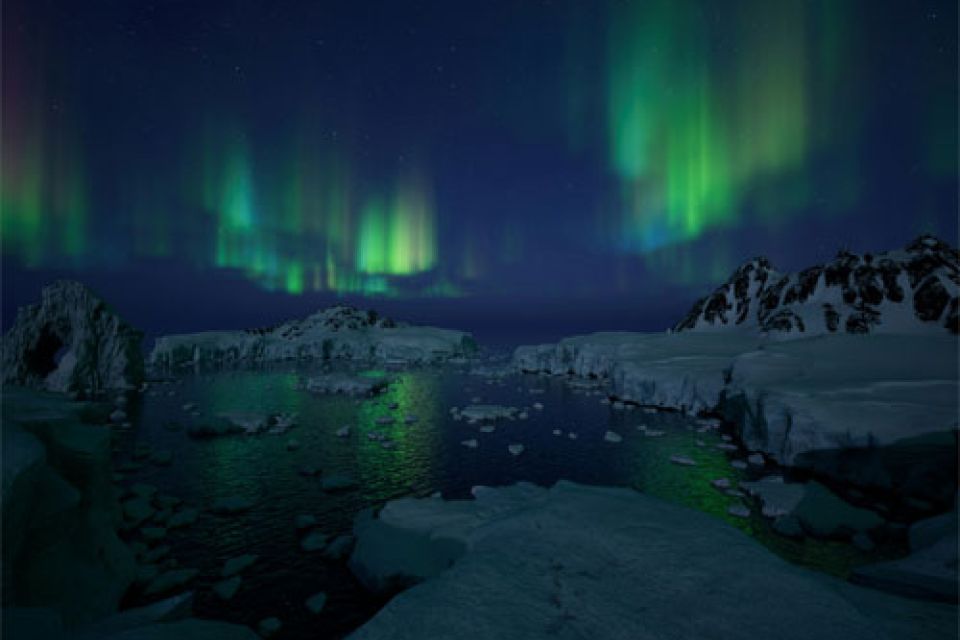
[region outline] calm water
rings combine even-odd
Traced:
[[[278,616],[285,624],[279,638],[342,637],[370,618],[384,603],[369,595],[354,579],[343,562],[327,561],[320,552],[301,551],[293,519],[299,514],[314,514],[322,531],[331,535],[350,532],[357,511],[397,497],[442,492],[445,497],[466,498],[472,485],[497,486],[523,480],[549,486],[561,478],[583,483],[625,486],[708,512],[741,529],[789,560],[842,576],[855,564],[877,559],[843,543],[794,542],[775,535],[759,513],[745,520],[727,514],[728,507],[740,501],[709,486],[712,478],[748,479],[753,472],[732,469],[727,454],[713,446],[721,441],[719,433],[696,433],[694,420],[679,414],[617,409],[600,401],[600,397],[572,389],[562,378],[514,374],[498,380],[468,374],[468,367],[449,366],[390,372],[397,379],[384,394],[362,400],[340,396],[318,396],[297,389],[298,382],[320,367],[289,364],[259,369],[188,373],[167,383],[155,384],[138,405],[131,407],[134,428],[118,433],[117,462],[129,462],[137,444],[174,452],[171,467],[144,464],[141,470],[126,473],[122,483],[146,482],[201,509],[217,498],[240,495],[255,501],[252,510],[236,516],[219,516],[203,511],[196,525],[171,531],[166,540],[180,566],[200,569],[195,608],[197,615],[251,625],[268,616]],[[194,419],[182,406],[192,402],[203,415],[231,412],[298,414],[298,425],[283,435],[237,435],[205,440],[192,439],[184,430],[170,431],[169,422],[187,425]],[[540,401],[543,410],[529,409],[529,420],[500,421],[492,434],[450,416],[449,408],[479,401],[527,408]],[[260,554],[259,561],[243,573],[243,584],[234,599],[226,604],[210,591],[225,560],[244,553]],[[360,482],[357,489],[333,494],[322,491],[319,478],[301,475],[302,467],[317,467],[325,474],[346,473]],[[321,590],[329,595],[326,609],[316,617],[305,609],[304,599]],[[371,430],[386,434],[397,446],[390,451],[366,437]],[[698,463],[695,467],[678,466],[668,460],[672,454],[687,455]],[[525,445],[525,453],[514,458],[506,449],[515,442]],[[607,429],[621,433],[622,443],[603,441]],[[636,426],[665,431],[663,437],[646,437]],[[352,426],[350,438],[336,438],[335,431],[346,424]],[[387,427],[374,422],[386,414],[398,419]],[[460,442],[473,437],[479,441],[478,449],[467,449]],[[408,413],[419,417],[415,425],[402,423]],[[292,438],[301,444],[297,450],[286,448]],[[133,595],[128,605],[148,602]]]

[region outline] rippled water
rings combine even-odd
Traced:
[[[263,617],[277,616],[284,622],[281,638],[342,637],[370,618],[384,602],[367,594],[342,563],[325,560],[319,552],[303,552],[293,519],[299,514],[313,514],[326,534],[349,533],[356,512],[396,497],[442,492],[445,497],[466,498],[472,485],[501,485],[523,480],[549,486],[561,478],[584,483],[626,486],[717,515],[792,561],[843,576],[853,565],[875,559],[846,544],[789,540],[774,534],[759,513],[746,520],[726,514],[728,507],[741,501],[710,487],[710,480],[724,476],[735,482],[755,472],[732,469],[727,454],[713,446],[721,441],[718,433],[696,433],[693,419],[674,413],[617,409],[568,386],[563,379],[517,374],[495,382],[451,366],[391,372],[397,379],[384,394],[363,401],[341,396],[318,396],[297,389],[298,382],[319,367],[287,365],[260,369],[189,373],[166,384],[158,384],[132,409],[134,428],[120,435],[117,461],[129,461],[138,443],[174,452],[171,467],[150,465],[125,475],[123,483],[148,482],[196,507],[204,507],[217,498],[240,494],[255,501],[252,510],[236,516],[218,516],[204,511],[194,526],[171,531],[166,540],[180,566],[199,568],[195,613],[255,626]],[[204,416],[223,412],[298,413],[298,426],[283,435],[237,435],[206,440],[191,439],[184,430],[169,430],[170,422],[188,424],[192,418],[182,407],[193,402]],[[525,407],[541,402],[543,410],[530,409],[528,421],[500,421],[492,434],[450,416],[449,407],[469,405],[479,398],[483,402]],[[238,594],[226,604],[210,591],[225,560],[244,553],[259,554],[260,560],[246,571]],[[333,494],[322,491],[319,478],[299,474],[302,467],[317,467],[326,474],[347,473],[360,483],[357,489]],[[321,590],[328,593],[327,609],[315,616],[304,607],[305,598]],[[390,451],[366,436],[370,431],[384,432],[397,446]],[[691,457],[698,466],[681,467],[668,460],[676,453]],[[621,444],[603,441],[608,429],[624,435]],[[662,437],[646,437],[637,426],[666,431]],[[335,431],[346,424],[352,427],[350,438],[336,438]],[[526,450],[515,458],[506,447],[521,443]],[[387,427],[374,422],[386,414],[398,419]],[[467,449],[460,442],[473,437],[480,441],[477,449]],[[412,425],[402,423],[408,413],[419,417]],[[291,438],[300,442],[299,450],[286,449]],[[147,601],[133,596],[128,605]]]

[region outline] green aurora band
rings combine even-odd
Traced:
[[[2,174],[0,178],[0,233],[3,239],[3,252],[17,257],[27,267],[39,267],[53,262],[59,266],[73,266],[79,263],[88,250],[88,203],[86,178],[81,150],[75,135],[77,128],[67,108],[49,108],[50,92],[41,81],[36,65],[19,59],[15,65],[4,61],[2,136]]]
[[[705,4],[656,0],[614,7],[608,41],[607,120],[610,163],[621,184],[621,222],[614,231],[623,249],[644,254],[691,241],[709,231],[738,225],[748,209],[768,224],[802,209],[809,201],[806,171],[811,155],[831,138],[832,132],[848,124],[836,103],[849,93],[836,88],[843,20],[841,3],[827,1],[744,2],[717,17],[731,23],[715,30]],[[720,31],[726,36],[727,46],[720,47]],[[835,99],[823,100],[831,91]]]
[[[257,170],[246,136],[238,127],[224,127],[215,135],[207,136],[199,157],[203,157],[199,190],[204,214],[212,220],[215,236],[212,264],[221,268],[236,269],[266,288],[294,294],[312,291],[388,296],[412,293],[431,296],[453,296],[458,292],[450,285],[417,285],[412,289],[403,285],[406,278],[429,273],[438,266],[435,213],[429,185],[418,173],[402,176],[384,193],[359,192],[343,154],[300,148],[282,176]]]
[[[71,62],[42,55],[47,38],[40,29],[5,34],[3,74],[2,167],[0,198],[3,254],[29,269],[123,265],[140,258],[179,259],[198,268],[230,269],[263,288],[295,295],[313,292],[374,296],[454,296],[513,285],[509,277],[498,283],[495,276],[537,266],[538,251],[556,235],[535,213],[515,209],[509,199],[483,217],[438,196],[442,172],[423,160],[394,168],[362,165],[363,143],[339,141],[319,132],[350,130],[350,123],[326,119],[311,101],[291,109],[290,120],[264,127],[250,105],[227,100],[173,122],[171,133],[181,137],[166,155],[114,158],[102,150],[123,139],[98,136],[96,114],[83,112],[83,92],[71,84]],[[868,122],[870,102],[885,100],[883,69],[870,71],[877,35],[860,23],[870,4],[851,0],[745,0],[727,3],[690,0],[649,0],[570,4],[554,77],[545,70],[542,104],[556,106],[558,114],[536,112],[544,126],[564,130],[573,162],[585,158],[599,173],[595,207],[582,214],[567,209],[559,227],[574,244],[600,236],[600,252],[616,249],[618,291],[629,291],[637,273],[693,285],[722,280],[743,256],[736,236],[742,228],[772,242],[786,242],[800,215],[842,216],[863,204],[869,168],[861,155],[876,134]],[[918,171],[945,181],[956,180],[956,98],[942,99],[943,70],[918,67],[910,93],[917,93],[918,148],[903,148],[904,159],[919,155]],[[918,200],[910,214],[936,222],[940,204]],[[490,110],[509,121],[517,95]],[[425,159],[443,143],[425,134],[421,149]],[[559,288],[591,289],[590,284],[563,282]],[[919,58],[935,44],[917,43]],[[494,193],[501,184],[480,185]]]

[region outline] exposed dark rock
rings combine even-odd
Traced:
[[[761,326],[762,330],[767,331],[782,331],[787,332],[795,330],[802,332],[805,330],[804,324],[800,316],[788,309],[782,309],[766,319]]]
[[[936,277],[929,277],[923,282],[914,295],[914,308],[919,319],[928,322],[935,322],[939,319],[950,300],[950,296]]]
[[[869,333],[872,327],[880,323],[880,314],[877,310],[867,306],[864,304],[860,304],[856,311],[850,314],[847,318],[845,327],[848,333],[860,334]]]
[[[958,302],[960,302],[960,298],[954,296],[950,302],[944,323],[944,325],[952,334],[960,334],[960,315],[958,315]]]
[[[830,332],[834,332],[838,329],[840,317],[839,314],[832,304],[826,303],[823,305],[824,313],[825,325]]]
[[[878,267],[884,288],[884,294],[886,298],[894,302],[902,302],[904,298],[904,293],[902,288],[897,281],[898,277],[903,270],[893,261],[888,259],[884,259],[879,262]]]

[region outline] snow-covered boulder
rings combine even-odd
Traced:
[[[350,565],[365,583],[376,585],[418,584],[396,596],[371,620],[349,637],[355,640],[419,638],[494,638],[585,637],[639,640],[709,637],[718,640],[753,640],[758,634],[787,640],[834,639],[953,638],[956,612],[950,606],[907,600],[854,586],[785,562],[739,530],[712,516],[655,499],[627,489],[590,487],[561,482],[549,489],[524,484],[494,489],[475,488],[475,500],[402,499],[389,502],[375,520],[368,514],[357,524],[358,544]]]
[[[137,388],[143,381],[142,333],[128,324],[111,310],[108,305],[80,283],[72,281],[58,281],[42,290],[40,303],[20,308],[13,325],[2,340],[2,378],[4,383],[28,386],[55,391],[72,391],[95,393],[107,390]]]
[[[960,580],[958,573],[958,551],[960,544],[958,537],[958,513],[955,509],[942,515],[917,522],[910,527],[909,536],[911,553],[906,558],[859,567],[855,570],[852,578],[855,582],[910,596],[928,598],[954,603],[958,602],[958,587]]]
[[[318,312],[304,319],[289,321],[276,327],[241,331],[215,331],[165,336],[158,338],[149,358],[150,364],[161,369],[188,365],[311,359],[323,360],[340,359],[400,363],[420,363],[441,361],[473,353],[477,347],[471,335],[465,332],[429,327],[401,326],[377,316],[375,312],[365,312],[346,306],[336,306]]]
[[[751,481],[740,482],[739,486],[749,494],[757,498],[761,504],[761,512],[765,517],[776,518],[790,514],[794,510],[804,497],[806,489],[806,485],[799,483],[786,483],[782,476],[769,476],[757,481]]]
[[[933,236],[925,235],[918,238],[901,250],[861,255],[841,250],[832,261],[794,273],[780,274],[763,258],[756,258],[739,267],[729,279],[712,293],[696,302],[686,317],[675,326],[675,331],[764,330],[785,338],[834,333],[959,333],[958,306],[960,291],[960,252]]]

